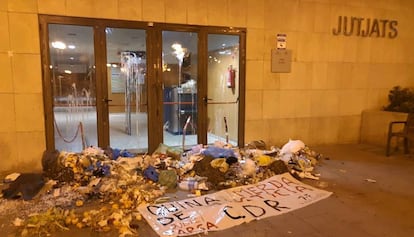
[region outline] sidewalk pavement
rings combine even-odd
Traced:
[[[309,147],[313,150],[323,155],[317,166],[315,171],[321,174],[320,180],[314,180],[304,179],[303,182],[318,188],[334,192],[330,197],[308,206],[288,213],[240,225],[226,230],[208,233],[209,237],[223,236],[230,237],[269,237],[273,236],[288,237],[407,237],[414,236],[414,155],[405,155],[400,151],[395,152],[386,158],[384,147],[361,144],[352,144],[350,145],[328,145]],[[68,231],[56,233],[56,237],[77,236],[82,237],[117,236],[117,233],[97,233],[87,229],[72,229]],[[145,221],[141,221],[138,231],[140,237],[154,237],[158,236]],[[12,221],[0,217],[1,236],[15,236],[9,223],[4,223]]]

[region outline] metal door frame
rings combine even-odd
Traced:
[[[109,146],[109,112],[107,102],[108,83],[106,63],[106,43],[105,28],[110,27],[136,29],[146,30],[147,36],[146,42],[147,60],[147,91],[153,93],[147,93],[148,119],[148,152],[153,152],[163,140],[163,105],[162,91],[163,86],[162,73],[162,31],[190,31],[198,33],[198,55],[197,104],[198,114],[197,118],[198,136],[198,144],[207,144],[207,102],[202,98],[207,98],[207,34],[220,34],[239,35],[240,39],[239,78],[239,93],[238,146],[244,147],[244,134],[245,114],[244,110],[245,100],[246,32],[245,28],[201,26],[177,24],[145,22],[74,17],[47,15],[39,14],[39,22],[43,86],[43,94],[45,122],[46,150],[55,150],[53,112],[53,91],[50,84],[50,76],[48,72],[50,63],[49,40],[48,24],[60,24],[86,26],[94,27],[94,44],[96,88],[97,132],[98,146],[103,147]]]

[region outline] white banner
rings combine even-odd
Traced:
[[[157,233],[161,236],[183,236],[212,231],[217,231],[232,227],[243,223],[289,212],[299,208],[303,207],[330,196],[331,192],[314,188],[297,180],[288,173],[274,176],[256,184],[242,186],[224,190],[214,193],[193,198],[159,204],[142,205],[137,209]]]

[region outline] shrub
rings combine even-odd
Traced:
[[[388,96],[389,104],[383,108],[385,111],[402,112],[406,113],[410,113],[414,112],[414,89],[412,88],[403,88],[399,86],[395,86],[390,91]]]

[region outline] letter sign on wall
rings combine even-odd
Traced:
[[[339,16],[338,19],[337,28],[332,30],[333,35],[355,36],[364,37],[388,38],[392,39],[397,37],[398,33],[397,26],[399,22],[395,20],[379,19],[373,18],[375,19],[356,17]]]

